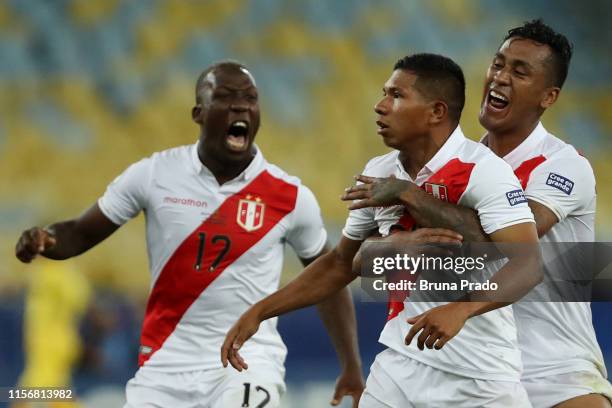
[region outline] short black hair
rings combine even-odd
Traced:
[[[419,53],[406,56],[397,61],[394,66],[394,70],[402,69],[414,73],[417,77],[414,87],[427,99],[437,99],[445,102],[448,107],[449,117],[458,123],[465,103],[465,80],[463,72],[459,65],[449,58],[441,55],[426,53]]]
[[[202,103],[201,102],[199,91],[204,85],[206,77],[209,73],[221,68],[230,68],[228,67],[237,68],[242,68],[248,71],[248,68],[243,64],[237,61],[233,60],[223,60],[214,63],[209,66],[203,70],[201,74],[199,75],[195,85],[195,92],[196,104]]]
[[[552,79],[555,86],[562,87],[567,76],[573,51],[573,46],[567,38],[562,34],[557,32],[549,26],[545,24],[541,18],[525,22],[522,26],[510,29],[503,42],[511,38],[517,37],[531,40],[549,47],[551,51],[551,56],[550,60],[553,73]]]

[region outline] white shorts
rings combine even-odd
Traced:
[[[379,354],[372,365],[360,403],[358,408],[435,408],[439,407],[468,408],[482,407],[493,408],[527,408],[531,407],[525,390],[519,382],[482,380],[460,376],[437,369],[409,358],[391,349],[387,349]]]
[[[578,371],[576,372],[566,373],[521,380],[528,394],[530,400],[534,408],[550,408],[560,403],[579,396],[590,394],[601,394],[612,401],[612,385],[604,378],[599,374],[588,371]]]
[[[262,408],[278,408],[280,404],[280,399],[285,390],[285,386],[283,378],[284,374],[275,367],[250,363],[248,371],[239,372],[231,367],[185,372],[171,373],[149,370],[145,368],[140,368],[126,386],[126,404],[124,408],[237,408],[243,407]]]

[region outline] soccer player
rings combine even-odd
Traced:
[[[286,349],[276,329],[276,320],[268,320],[244,352],[253,363],[250,373],[241,373],[219,366],[218,351],[225,334],[243,311],[278,287],[282,265],[284,242],[289,243],[305,265],[326,251],[327,236],[315,196],[299,180],[266,161],[254,142],[260,123],[258,92],[253,76],[242,64],[221,61],[202,72],[196,83],[196,104],[192,111],[192,119],[200,128],[199,142],[163,151],[132,165],[109,185],[104,195],[80,217],[43,228],[33,228],[24,232],[17,243],[16,256],[27,263],[39,255],[53,259],[64,259],[79,255],[102,241],[142,210],[145,214],[152,287],[143,324],[139,357],[139,370],[126,387],[127,407],[193,407],[228,408],[244,406],[277,407],[284,388],[284,363]],[[358,399],[363,387],[357,343],[354,310],[349,291],[345,289],[320,306],[320,311],[339,355],[343,370],[337,382],[334,400],[338,401],[346,394]]]
[[[595,179],[589,162],[572,147],[546,131],[540,120],[545,110],[556,102],[567,75],[573,48],[565,36],[555,31],[540,20],[534,20],[509,31],[493,58],[486,75],[479,119],[487,131],[482,141],[511,166],[521,183],[535,218],[540,241],[548,243],[593,242],[596,198]],[[555,407],[564,408],[611,408],[612,387],[606,379],[607,371],[593,328],[589,302],[543,302],[523,301],[513,305],[517,322],[524,369],[522,380],[534,408]],[[486,241],[490,237],[481,228],[477,214],[472,209],[450,205],[421,192],[412,185],[396,180],[377,180],[360,177],[363,183],[351,197],[365,199],[359,204],[376,206],[401,201],[420,226],[451,228],[471,241]],[[557,262],[555,268],[556,275],[571,276],[571,270],[557,270],[565,264]],[[561,247],[547,246],[552,251],[561,252]],[[545,293],[544,287],[537,287],[535,293]],[[553,259],[560,259],[561,253],[549,255]]]
[[[450,200],[476,209],[486,232],[496,241],[537,244],[537,234],[531,213],[524,198],[509,202],[507,193],[523,194],[519,182],[508,165],[482,145],[466,138],[458,125],[464,102],[465,83],[461,68],[448,58],[432,54],[416,54],[399,59],[383,89],[383,97],[376,105],[378,131],[386,145],[396,150],[371,160],[363,172],[372,177],[392,176],[424,186],[439,188],[445,179],[448,184],[443,193]],[[376,356],[359,407],[414,407],[419,406],[488,407],[529,406],[526,393],[520,383],[520,358],[512,312],[507,303],[488,301],[482,293],[472,292],[471,297],[483,301],[446,303],[436,302],[406,302],[391,314],[379,340],[389,348]],[[221,351],[222,362],[241,370],[248,367],[247,359],[238,351],[266,319],[321,301],[356,278],[352,270],[352,262],[362,243],[374,227],[385,237],[396,223],[409,227],[412,221],[401,206],[356,209],[350,212],[340,241],[334,249],[308,266],[302,274],[282,289],[251,307],[229,331]],[[494,282],[516,276],[523,285],[522,295],[540,281],[538,273],[539,251],[524,254],[508,252],[509,262],[490,279]],[[409,233],[413,242],[461,242],[461,235],[442,229],[421,229]]]

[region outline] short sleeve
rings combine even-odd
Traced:
[[[375,208],[371,207],[358,209],[349,211],[349,214],[342,232],[343,236],[354,241],[362,241],[366,239],[370,236],[372,231],[378,228],[378,224],[376,219]],[[365,167],[361,174],[369,176],[378,176],[375,174],[371,174],[370,170],[373,158]],[[364,183],[358,182],[358,185]]]
[[[112,182],[108,186],[103,196],[98,200],[98,204],[102,212],[115,224],[121,225],[137,215],[142,209],[146,208],[147,189],[150,184],[150,175],[151,159],[147,158],[131,165],[120,175]]]
[[[509,165],[500,158],[491,156],[477,163],[472,173],[466,190],[459,203],[474,209],[477,211],[484,232],[490,234],[498,230],[514,225],[527,222],[535,222],[520,183]]]
[[[595,197],[595,179],[592,168],[586,159],[577,155],[575,158],[568,158],[548,160],[544,162],[531,173],[525,192],[527,198],[543,204],[553,212],[560,221],[569,215],[578,212],[587,207]]]
[[[369,207],[367,208],[351,210],[341,233],[347,238],[357,241],[362,241],[370,236],[373,230],[379,228],[375,218],[374,208]]]
[[[291,246],[299,257],[305,259],[311,258],[319,254],[323,249],[327,240],[327,233],[324,226],[319,205],[314,195],[310,189],[304,185],[300,185],[298,189],[298,194],[296,202],[296,207],[293,214],[290,229],[287,236],[287,241]]]

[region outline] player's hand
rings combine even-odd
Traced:
[[[415,336],[420,332],[417,345],[420,350],[424,350],[424,347],[438,350],[442,349],[444,345],[458,333],[464,325],[466,321],[470,316],[467,308],[461,307],[461,302],[455,302],[433,308],[426,312],[408,319],[407,322],[412,325],[405,339],[406,345],[410,344]]]
[[[236,370],[240,371],[248,369],[248,365],[240,355],[239,350],[246,341],[256,333],[261,322],[253,307],[246,311],[229,331],[221,348],[221,360],[224,367],[227,367],[228,361]]]
[[[401,205],[400,195],[414,187],[414,184],[408,181],[398,179],[393,175],[387,178],[377,178],[360,175],[355,177],[356,181],[363,183],[346,188],[344,194],[340,197],[344,201],[360,200],[350,204],[348,208],[352,210],[368,207],[381,207],[397,205]]]
[[[364,389],[364,382],[360,367],[356,367],[352,369],[344,369],[340,376],[337,379],[333,398],[330,403],[333,407],[339,405],[346,394],[353,398],[353,408],[357,408],[362,393]]]
[[[37,227],[35,227],[23,232],[16,245],[15,252],[17,258],[24,263],[29,263],[38,255],[43,253],[47,250],[52,248],[56,243],[56,238],[51,232],[45,229]]]

